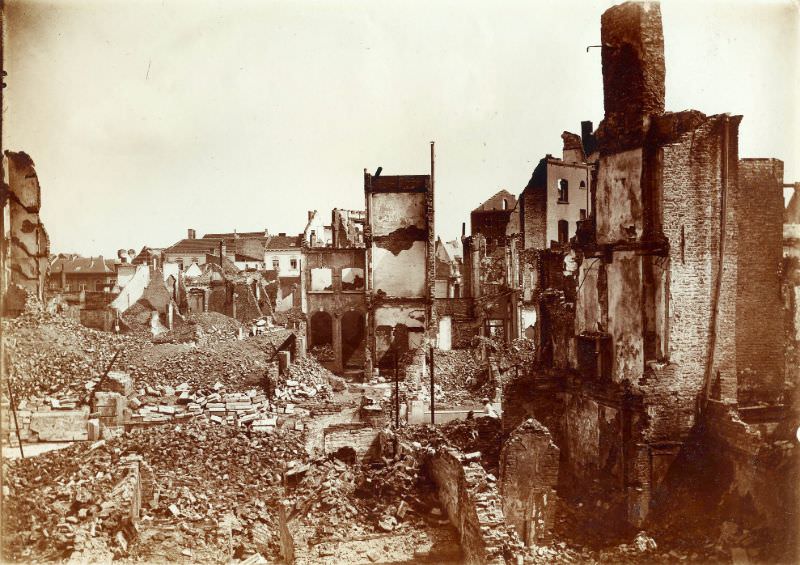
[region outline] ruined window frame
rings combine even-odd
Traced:
[[[562,203],[566,204],[569,203],[569,184],[568,180],[564,178],[560,178],[557,182],[558,198],[558,203]]]

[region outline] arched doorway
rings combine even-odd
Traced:
[[[333,342],[333,335],[332,318],[330,314],[323,311],[319,311],[312,315],[310,322],[310,347],[313,348],[327,345],[331,346]]]
[[[355,311],[348,311],[341,317],[342,357],[342,362],[344,366],[362,367],[365,360],[364,355],[365,321],[363,313]]]

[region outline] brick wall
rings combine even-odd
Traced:
[[[639,145],[645,126],[643,116],[663,113],[665,94],[665,75],[664,44],[660,8],[657,2],[627,2],[605,10],[601,19],[602,59],[605,118],[599,129],[598,137],[612,139],[617,148]],[[629,135],[620,135],[624,131]]]
[[[736,211],[739,234],[738,276],[736,314],[736,345],[738,380],[738,397],[741,405],[761,401],[775,401],[779,398],[783,385],[784,370],[783,363],[784,346],[782,338],[783,329],[780,272],[782,259],[783,231],[783,163],[775,159],[741,159],[739,163],[739,192]]]
[[[649,439],[677,438],[687,433],[693,424],[694,405],[708,378],[710,388],[716,389],[722,398],[736,399],[736,305],[737,271],[736,179],[739,117],[728,120],[728,172],[726,196],[725,237],[721,237],[723,193],[723,160],[726,116],[715,116],[708,119],[698,128],[683,135],[677,143],[663,147],[663,231],[670,243],[669,279],[670,283],[670,314],[668,322],[668,348],[669,364],[649,367],[653,376],[643,383],[649,415],[652,420]],[[725,243],[721,277],[718,288],[720,245]]]
[[[334,454],[343,448],[353,449],[358,460],[380,459],[380,443],[378,439],[381,431],[361,423],[345,423],[330,426],[324,430],[324,454]]]
[[[543,249],[548,246],[547,235],[547,189],[544,187],[527,187],[520,197],[521,219],[521,227],[525,249]]]
[[[507,562],[503,556],[505,546],[518,541],[509,536],[501,506],[501,501],[495,484],[490,482],[484,469],[477,463],[464,461],[464,456],[460,452],[450,449],[441,449],[433,457],[430,463],[430,470],[437,487],[438,496],[452,524],[458,529],[465,563],[471,565],[503,564]]]

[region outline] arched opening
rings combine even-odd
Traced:
[[[364,356],[364,347],[365,327],[364,316],[361,312],[349,311],[344,313],[341,319],[342,353],[342,361],[345,366],[349,365],[361,367],[365,361]]]
[[[354,448],[348,446],[344,446],[332,454],[334,458],[339,460],[349,465],[354,465],[357,461],[357,454]]]
[[[312,315],[310,322],[310,347],[313,348],[332,345],[333,338],[332,317],[328,312],[320,311]]]
[[[502,201],[502,210],[507,210],[508,208],[508,204],[507,199],[504,198]]]
[[[564,244],[568,243],[569,239],[569,225],[567,220],[558,220],[558,241],[560,244]]]

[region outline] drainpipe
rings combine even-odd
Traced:
[[[715,359],[715,351],[717,336],[717,329],[719,302],[721,290],[725,249],[727,210],[727,194],[729,178],[729,116],[725,114],[723,124],[721,175],[720,227],[720,234],[717,272],[711,305],[708,348],[705,376],[704,390],[705,398],[704,405],[707,404],[711,391],[713,380],[713,370]]]

